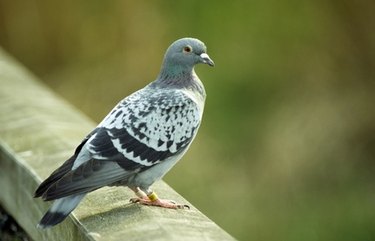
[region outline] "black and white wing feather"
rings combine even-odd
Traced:
[[[95,134],[88,140],[87,147],[93,158],[99,160],[107,160],[116,162],[127,171],[132,171],[140,168],[141,170],[146,169],[172,156],[177,155],[188,147],[195,135],[200,123],[203,110],[199,110],[199,105],[185,92],[181,90],[171,89],[163,89],[163,90],[146,87],[146,88],[133,94],[118,104],[111,112],[99,125]]]
[[[121,101],[86,139],[77,149],[76,154],[42,183],[36,192],[35,196],[42,196],[44,200],[51,200],[75,194],[85,193],[106,185],[110,185],[119,181],[123,181],[132,176],[168,159],[175,156],[177,162],[179,154],[186,150],[195,136],[200,123],[203,111],[197,103],[183,90],[169,89],[158,89],[146,87]]]

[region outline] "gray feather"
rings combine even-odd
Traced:
[[[54,202],[51,207],[43,217],[39,223],[37,228],[42,228],[42,229],[50,227],[55,225],[59,223],[65,219],[76,207],[85,195],[86,194],[78,194],[80,195],[75,195],[62,198],[59,199],[55,201]]]

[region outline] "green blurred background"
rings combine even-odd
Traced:
[[[0,0],[0,45],[23,63],[55,91],[95,120],[99,122],[119,100],[150,82],[157,76],[164,52],[171,42],[181,37],[190,36],[198,38],[205,42],[217,67],[197,66],[196,71],[204,82],[208,95],[203,123],[197,138],[186,156],[165,178],[167,182],[208,216],[239,240],[375,240],[375,16],[375,4],[374,0],[238,1],[122,1],[118,0],[98,1]]]

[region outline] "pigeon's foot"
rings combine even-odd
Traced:
[[[166,208],[175,209],[189,209],[191,208],[187,205],[182,204],[178,204],[171,200],[168,200],[158,199],[154,201],[152,201],[148,199],[137,198],[133,198],[129,200],[131,201],[129,202],[135,203],[139,203],[144,205],[155,206]]]
[[[182,204],[178,204],[175,202],[171,200],[167,200],[159,199],[155,193],[153,191],[151,194],[145,197],[139,197],[130,199],[130,202],[135,203],[139,203],[144,205],[155,206],[166,208],[175,209],[185,209],[185,208],[189,209],[191,208],[187,205]]]

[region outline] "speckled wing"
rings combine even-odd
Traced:
[[[108,160],[115,161],[127,171],[135,170],[139,168],[142,170],[161,162],[167,158],[178,154],[186,149],[194,137],[200,124],[202,113],[197,104],[182,90],[170,89],[155,89],[147,88],[137,92],[120,102],[103,121],[98,127],[96,133],[92,136],[88,142],[88,149],[91,153],[93,158],[99,160]]]

